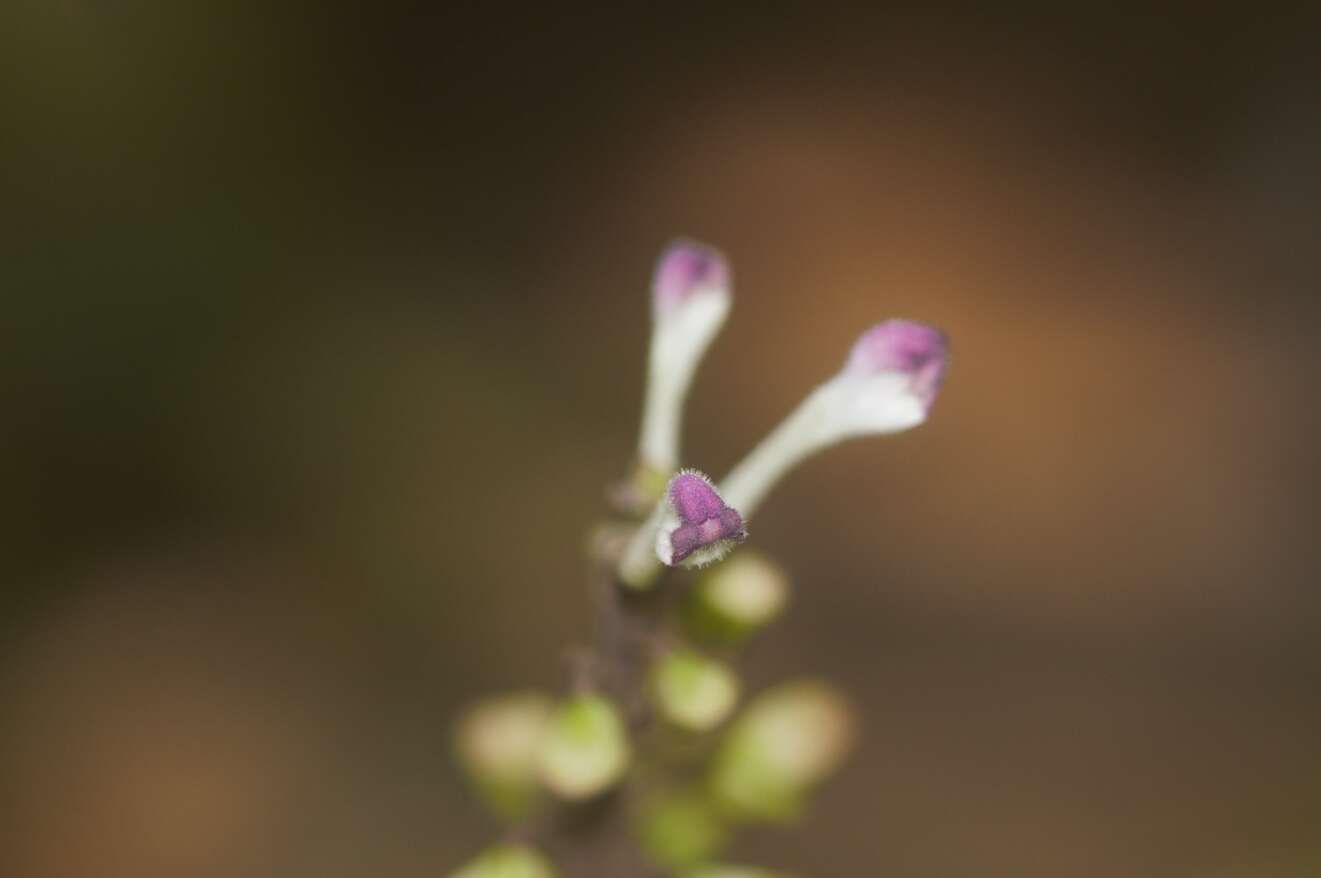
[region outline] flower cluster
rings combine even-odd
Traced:
[[[470,709],[457,729],[457,753],[476,790],[496,814],[516,824],[547,810],[599,806],[606,794],[620,789],[633,803],[634,834],[649,862],[683,878],[776,878],[766,870],[722,865],[718,856],[734,830],[749,823],[790,820],[800,813],[813,790],[841,764],[855,736],[855,722],[844,698],[820,680],[796,680],[758,694],[739,712],[742,685],[732,663],[741,645],[780,615],[789,594],[789,580],[780,567],[752,548],[730,553],[748,539],[747,522],[779,480],[806,457],[849,438],[903,431],[925,422],[940,389],[949,355],[945,334],[921,323],[896,319],[874,325],[857,339],[839,372],[822,383],[718,483],[696,469],[682,469],[680,442],[683,405],[699,363],[725,321],[732,303],[732,275],[724,256],[708,246],[680,240],[664,251],[653,276],[650,354],[636,466],[616,505],[633,519],[599,559],[613,593],[604,607],[635,627],[643,620],[640,594],[655,589],[667,567],[702,568],[693,581],[677,584],[669,615],[650,623],[649,666],[641,676],[627,673],[632,652],[617,652],[618,637],[602,636],[589,663],[614,672],[598,680],[581,679],[567,698],[525,692],[488,699]],[[557,869],[532,832],[524,831],[455,872],[451,878],[554,878]],[[655,737],[637,734],[658,722],[687,743],[677,764],[668,753],[642,752]]]
[[[744,523],[784,474],[813,453],[849,438],[903,431],[925,422],[940,389],[948,357],[948,344],[943,332],[920,323],[894,318],[869,328],[855,343],[841,371],[815,389],[807,398],[716,486],[698,471],[683,471],[674,476],[654,515],[639,531],[621,563],[620,575],[625,584],[644,589],[654,580],[660,565],[697,567],[719,560],[747,536]],[[661,258],[653,285],[653,328],[648,387],[639,452],[641,477],[652,478],[657,471],[672,472],[677,468],[682,405],[698,363],[730,310],[730,273],[722,257],[708,248],[682,241],[671,246]]]

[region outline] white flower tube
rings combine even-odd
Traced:
[[[814,391],[721,482],[720,489],[725,502],[749,517],[776,483],[799,462],[819,450],[849,438],[902,431],[923,423],[941,386],[949,349],[945,335],[937,329],[908,320],[890,320],[872,327],[857,340],[842,371]]]
[[[450,874],[449,878],[556,878],[556,873],[550,862],[534,849],[525,844],[503,844],[487,851],[459,870]]]
[[[667,477],[678,468],[682,408],[698,364],[727,317],[731,303],[731,275],[726,259],[714,249],[684,239],[673,243],[663,252],[653,276],[652,293],[653,332],[651,337],[647,384],[638,451],[640,464]]]

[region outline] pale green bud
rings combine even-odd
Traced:
[[[854,735],[854,721],[846,701],[825,683],[806,681],[783,685],[756,698],[726,736],[713,765],[711,783],[713,792],[734,815],[748,819],[783,820],[796,815],[807,792],[837,768],[849,751]]]
[[[539,757],[539,773],[544,784],[557,795],[570,800],[586,799],[601,793],[619,781],[627,768],[631,755],[624,722],[612,701],[598,695],[584,694],[571,697],[554,709]]]
[[[791,878],[786,874],[753,867],[714,865],[709,865],[684,874],[684,878]]]
[[[664,655],[657,660],[652,672],[652,692],[655,703],[662,716],[679,727],[696,732],[708,731],[723,722],[732,712],[739,695],[739,681],[734,672],[725,664],[705,657],[691,649],[681,649]]]
[[[495,847],[485,852],[476,859],[450,875],[449,878],[556,878],[556,872],[547,860],[533,849],[524,845],[511,844]]]
[[[681,239],[672,243],[663,253],[653,276],[652,295],[653,328],[650,346],[647,383],[639,445],[639,458],[644,464],[668,474],[679,468],[679,439],[683,405],[698,364],[725,321],[732,303],[732,279],[727,260],[713,248]]]
[[[854,437],[900,432],[925,422],[942,384],[948,357],[948,341],[942,331],[910,320],[890,320],[869,328],[856,342],[842,371],[818,387],[719,484],[726,502],[750,517],[773,486],[802,460],[835,443]]]
[[[728,827],[719,810],[709,797],[693,790],[657,796],[646,803],[641,812],[639,830],[642,843],[652,861],[668,869],[679,870],[709,861],[725,844],[729,837]]]
[[[486,699],[470,707],[459,722],[455,737],[455,745],[459,761],[479,792],[496,813],[510,819],[517,819],[525,815],[535,800],[538,790],[536,767],[552,705],[550,696],[533,692],[522,692]]]
[[[687,621],[694,634],[704,639],[727,643],[737,641],[762,628],[779,615],[788,601],[790,587],[787,576],[781,567],[755,550],[745,548],[726,561],[703,572],[692,589],[686,614]]]

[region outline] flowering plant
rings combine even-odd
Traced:
[[[742,686],[733,665],[740,647],[780,613],[790,593],[785,572],[762,553],[740,546],[749,540],[747,521],[781,478],[801,460],[844,439],[907,430],[926,420],[941,386],[949,353],[944,333],[918,322],[891,319],[866,330],[853,346],[841,371],[820,385],[718,484],[698,469],[680,468],[681,410],[699,362],[729,314],[733,282],[726,258],[707,246],[680,240],[665,250],[653,275],[651,350],[637,459],[631,476],[611,494],[613,519],[598,530],[591,549],[599,617],[593,645],[580,655],[570,693],[559,697],[529,691],[493,697],[472,706],[457,725],[456,749],[465,772],[490,810],[509,824],[507,838],[452,874],[451,878],[550,878],[561,876],[616,878],[774,878],[772,871],[722,864],[721,855],[732,834],[747,823],[790,821],[804,808],[813,790],[842,763],[854,738],[855,724],[848,702],[827,683],[810,679],[794,680],[756,695],[739,711]],[[678,567],[698,571],[686,577],[665,575]]]

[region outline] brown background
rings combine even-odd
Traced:
[[[1116,7],[1015,16],[954,9],[761,7],[756,12],[618,5],[609,13],[340,4],[248,12],[230,3],[20,3],[0,14],[3,199],[0,272],[0,542],[5,554],[0,662],[0,874],[19,876],[438,876],[493,836],[448,761],[447,722],[462,703],[484,690],[562,684],[564,648],[586,633],[580,545],[605,483],[627,467],[639,412],[650,265],[664,242],[680,232],[720,245],[736,265],[736,310],[704,366],[688,413],[687,462],[720,474],[841,358],[861,328],[894,314],[947,328],[956,356],[932,421],[909,435],[850,444],[799,469],[752,522],[753,542],[784,560],[799,585],[793,611],[757,647],[748,672],[757,685],[808,671],[840,681],[865,713],[864,746],[801,827],[746,837],[740,855],[812,876],[1301,876],[1321,873],[1321,627],[1317,381],[1321,123],[1315,17],[1282,3],[1159,14]]]

